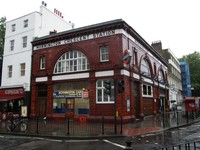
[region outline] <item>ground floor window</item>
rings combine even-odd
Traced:
[[[81,98],[64,98],[59,99],[54,99],[53,102],[53,112],[56,113],[60,114],[64,114],[68,112],[73,112],[74,115],[85,115],[89,114],[89,99]]]
[[[23,100],[16,100],[12,101],[0,102],[0,112],[16,112],[20,113],[21,111],[21,106],[25,104],[24,103]]]
[[[88,82],[86,81],[81,81],[79,82],[74,82],[58,83],[54,85],[54,89],[53,96],[54,97],[53,102],[53,113],[62,114],[69,113],[75,115],[85,115],[89,114],[89,97]]]
[[[143,84],[142,89],[143,92],[142,93],[144,97],[152,97],[153,95],[152,86],[151,85]]]
[[[53,112],[56,113],[65,113],[66,111],[66,99],[54,99],[53,102]]]
[[[97,80],[96,85],[96,102],[99,103],[113,103],[114,101],[114,80],[112,79],[104,79],[102,80]],[[111,85],[111,94],[109,95],[105,93],[105,88],[106,90],[105,85],[105,81],[110,81]]]

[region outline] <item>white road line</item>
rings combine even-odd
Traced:
[[[63,142],[63,140],[59,140],[49,139],[44,139],[45,141],[56,142]]]
[[[100,140],[96,139],[93,139],[95,140],[65,140],[66,143],[75,142],[96,142]]]
[[[4,138],[6,136],[0,136],[0,138]]]
[[[106,140],[103,140],[103,141],[111,144],[119,147],[123,148],[123,149],[127,147],[122,145]]]

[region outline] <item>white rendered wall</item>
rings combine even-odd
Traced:
[[[42,6],[40,8],[40,12],[34,12],[21,17],[15,19],[6,23],[5,45],[4,46],[3,66],[2,71],[2,80],[1,87],[14,87],[27,85],[26,91],[30,90],[31,65],[32,45],[31,43],[35,37],[39,37],[43,36],[48,35],[50,31],[57,30],[58,32],[63,31],[70,29],[72,29],[72,27],[70,23],[66,22],[59,16],[50,11],[46,8],[47,7]],[[20,70],[21,72],[20,64],[25,62],[26,66],[25,76],[20,76]],[[27,47],[25,48],[22,47],[22,37],[25,37],[23,36],[27,36]],[[13,66],[12,75],[11,79],[8,76],[8,68],[9,64]],[[12,52],[10,49],[10,41],[14,40],[14,49]],[[12,28],[11,29],[12,24],[16,24],[16,28],[15,32],[11,32]],[[28,27],[24,29],[24,20],[28,20]]]

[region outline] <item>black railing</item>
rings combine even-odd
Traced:
[[[28,125],[28,129],[24,132],[26,133],[33,134],[39,134],[60,136],[70,136],[68,135],[75,136],[89,136],[110,135],[114,135],[115,133],[115,126],[113,122],[109,123],[106,122],[104,117],[103,117],[99,120],[95,122],[83,122],[75,121],[72,119],[68,118],[65,120],[60,121],[51,119],[46,119],[38,117],[34,118],[36,119],[30,119],[27,121]],[[119,117],[116,125],[117,127],[117,134],[121,134],[123,133],[122,129],[123,131],[122,117]],[[2,121],[4,122],[1,122],[0,131],[2,130],[6,131],[6,121]],[[20,132],[20,130],[16,129],[12,132]]]
[[[156,150],[199,150],[200,148],[200,140],[196,140],[198,141],[189,141],[177,144],[165,146],[155,149]]]

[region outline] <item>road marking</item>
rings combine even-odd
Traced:
[[[119,147],[123,148],[123,149],[127,147],[122,145],[106,140],[103,140],[103,141],[111,144]]]
[[[45,141],[56,142],[63,142],[63,140],[59,140],[49,139],[44,139]]]
[[[0,136],[0,138],[4,138],[4,136]]]
[[[65,140],[66,143],[75,142],[96,142],[100,140],[96,139],[93,139],[95,140]]]

